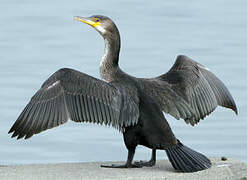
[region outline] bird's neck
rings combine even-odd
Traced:
[[[114,80],[114,76],[117,71],[119,67],[118,66],[119,55],[120,49],[120,38],[119,33],[117,36],[113,36],[107,37],[104,38],[105,46],[104,54],[101,61],[100,66],[100,74],[102,79],[108,82]]]

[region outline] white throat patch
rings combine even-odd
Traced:
[[[106,30],[101,26],[99,25],[95,27],[97,30],[103,34],[104,34]]]
[[[104,54],[101,60],[100,65],[101,66],[103,66],[104,62],[105,63],[107,56],[109,52],[109,45],[110,47],[108,40],[105,40],[105,45]],[[102,26],[101,28],[103,29]]]

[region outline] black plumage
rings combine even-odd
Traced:
[[[120,46],[120,37],[118,29],[112,20],[104,16],[93,16],[88,18],[76,17],[76,19],[92,26],[101,34],[105,42],[105,52],[100,65],[100,73],[102,80],[97,79],[88,75],[72,69],[65,68],[59,70],[46,80],[39,90],[32,98],[9,131],[13,137],[28,139],[33,135],[67,122],[69,119],[76,122],[86,122],[109,125],[120,130],[123,134],[125,144],[128,150],[128,158],[126,164],[122,165],[102,165],[102,167],[118,168],[150,166],[154,166],[156,159],[156,149],[161,149],[166,150],[169,159],[175,169],[184,172],[193,172],[209,168],[211,165],[210,160],[205,156],[183,145],[174,135],[162,112],[163,111],[172,115],[177,119],[181,118],[192,125],[194,125],[211,113],[218,105],[233,109],[237,114],[237,109],[234,101],[231,95],[223,83],[212,73],[202,65],[185,56],[178,56],[176,61],[172,68],[166,73],[155,78],[146,79],[133,77],[123,72],[118,65]],[[143,145],[152,149],[152,159],[148,162],[140,162],[132,163],[135,151],[136,145]]]

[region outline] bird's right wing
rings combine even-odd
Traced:
[[[150,96],[156,100],[156,101],[164,112],[169,114],[178,119],[182,118],[183,119],[193,119],[195,116],[195,112],[187,102],[173,90],[171,86],[167,82],[158,80],[159,79],[153,78],[148,79],[140,78],[139,80],[143,91]]]
[[[150,79],[140,79],[143,85],[143,89],[159,103],[164,111],[172,115],[178,119],[181,118],[192,125],[194,125],[204,118],[212,112],[213,112],[218,105],[232,109],[237,115],[237,108],[233,98],[228,90],[224,84],[211,72],[204,66],[200,64],[186,56],[181,55],[177,57],[177,58],[175,63],[170,70],[166,73],[158,77]]]
[[[45,81],[41,88],[32,98],[10,130],[9,133],[13,133],[12,137],[18,136],[17,139],[23,138],[25,135],[25,139],[30,137],[33,135],[50,128],[55,127],[66,122],[70,119],[77,122],[89,122],[101,124],[110,125],[120,130],[125,127],[136,124],[138,120],[139,114],[138,106],[125,91],[101,80],[92,77],[86,74],[67,68],[65,68],[58,71]]]

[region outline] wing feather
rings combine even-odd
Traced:
[[[200,70],[202,74],[205,78],[209,84],[211,88],[215,95],[218,105],[228,108],[232,109],[236,114],[238,113],[236,105],[230,93],[226,87],[221,80],[216,77],[213,73],[206,69],[201,68]]]
[[[33,96],[8,133],[13,133],[12,138],[17,136],[17,140],[24,137],[28,138],[35,134],[40,133],[40,132],[57,126],[66,122],[70,119],[76,122],[90,122],[100,124],[111,125],[120,130],[127,126],[136,124],[138,120],[139,112],[138,106],[124,90],[119,91],[118,87],[74,70],[65,68],[67,69],[61,69],[48,78],[37,93]]]
[[[185,122],[194,125],[204,118],[216,109],[217,105],[225,107],[230,108],[237,114],[237,108],[235,103],[230,93],[224,84],[211,72],[207,68],[200,64],[185,56],[181,55],[182,56],[178,56],[176,61],[172,67],[167,73],[160,76],[156,78],[150,79],[141,79],[143,86],[146,90],[148,94],[157,100],[161,106],[164,112],[169,113],[177,119],[181,118],[185,120]]]

